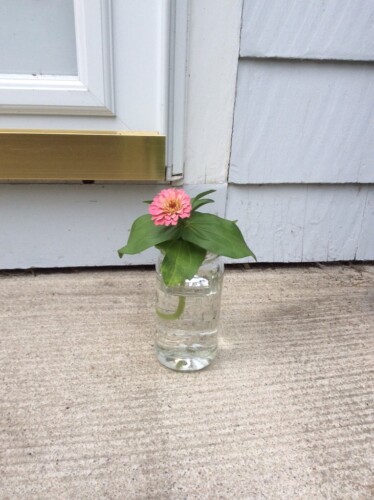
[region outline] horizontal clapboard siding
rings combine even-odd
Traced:
[[[299,62],[264,60],[241,60],[239,66],[230,173],[229,180],[236,183],[329,183],[374,182],[374,64]]]
[[[238,220],[248,242],[260,262],[323,262],[345,260],[374,260],[374,0],[243,0],[243,14],[229,176],[227,217]]]
[[[342,185],[338,186],[328,185],[323,186],[313,185],[289,185],[245,186],[229,185],[228,195],[227,218],[236,219],[249,245],[256,255],[259,262],[327,262],[344,260],[373,260],[374,236],[374,186]]]
[[[267,57],[354,60],[374,60],[374,0],[244,0],[242,36],[240,53],[242,57]]]

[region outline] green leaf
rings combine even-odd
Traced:
[[[144,200],[143,203],[147,204],[151,204],[152,202],[152,200]]]
[[[166,241],[155,245],[156,248],[160,251],[165,254],[168,248],[173,241],[173,240],[169,241]]]
[[[209,191],[205,191],[202,193],[197,194],[194,198],[191,198],[192,211],[193,210],[194,210],[200,206],[198,203],[199,200],[208,194],[215,193],[216,190],[214,189],[209,189]],[[211,201],[214,202],[214,200]],[[209,203],[211,202],[206,202]]]
[[[153,222],[150,214],[145,214],[136,219],[132,225],[127,245],[118,250],[119,256],[121,257],[125,254],[135,254],[143,251],[148,248],[156,245],[168,240],[177,239],[180,233],[180,228],[176,226],[156,226]]]
[[[191,199],[193,200],[197,200],[203,198],[203,197],[216,191],[217,190],[211,189],[213,190],[210,190],[200,193],[193,198]]]
[[[197,200],[194,200],[192,204],[192,211],[194,211],[204,205],[210,203],[214,203],[214,200],[210,199],[201,199]]]
[[[185,240],[195,244],[217,255],[221,255],[233,258],[241,258],[249,256],[256,258],[252,251],[248,247],[238,226],[233,222],[208,213],[193,212],[190,218],[186,220],[181,232],[181,237]]]
[[[191,279],[196,273],[205,258],[206,252],[203,248],[181,239],[170,242],[161,265],[161,273],[164,281],[167,286],[175,286],[183,283],[185,279]]]

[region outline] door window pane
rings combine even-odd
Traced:
[[[0,73],[4,74],[65,75],[77,75],[77,68],[73,0],[0,0]]]

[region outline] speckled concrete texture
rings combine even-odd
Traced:
[[[219,357],[207,370],[192,374],[177,374],[158,365],[153,352],[153,271],[133,269],[76,272],[0,274],[0,422],[1,428],[0,499],[320,499],[368,499],[374,497],[374,266],[335,266],[230,268],[225,274]]]

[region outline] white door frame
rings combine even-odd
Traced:
[[[112,61],[111,0],[74,0],[74,9],[78,76],[53,75],[5,74],[0,74],[0,114],[33,114],[113,116],[114,108]]]

